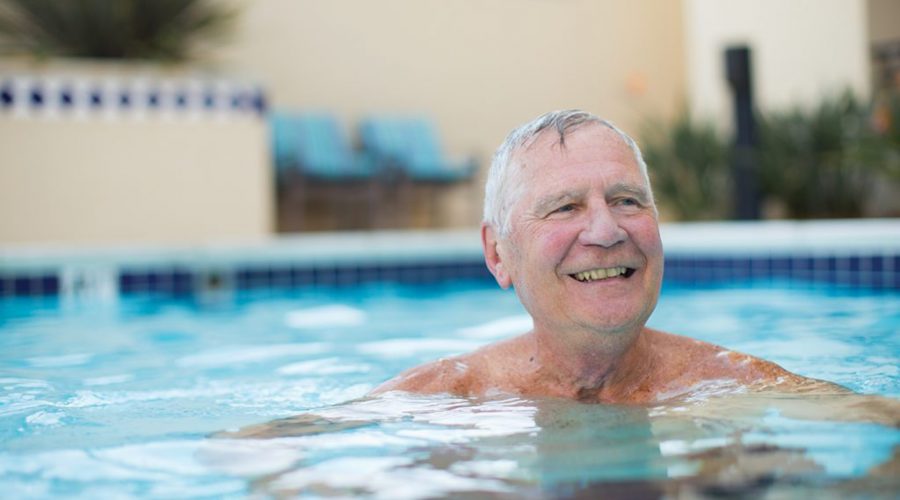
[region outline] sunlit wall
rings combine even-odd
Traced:
[[[239,35],[221,54],[221,62],[262,78],[269,87],[272,107],[334,111],[351,133],[358,119],[372,113],[428,113],[436,120],[450,153],[477,154],[485,161],[512,127],[543,112],[558,108],[583,107],[607,117],[628,129],[634,129],[644,118],[671,113],[684,93],[685,69],[680,1],[552,0],[234,0],[243,10]]]
[[[550,109],[582,107],[607,117],[635,135],[647,121],[672,117],[686,102],[696,113],[707,114],[727,125],[731,111],[723,73],[722,50],[730,43],[747,43],[752,47],[757,97],[761,105],[775,107],[804,102],[846,86],[865,96],[871,81],[868,45],[875,31],[890,38],[896,9],[883,0],[638,0],[626,2],[610,0],[220,0],[241,10],[233,39],[209,52],[206,59],[181,70],[258,82],[266,91],[270,108],[333,112],[353,138],[358,120],[369,115],[407,113],[430,115],[435,121],[449,155],[476,155],[482,166],[475,190],[494,149],[512,127]],[[16,122],[17,118],[3,116],[0,154],[5,204],[0,215],[0,242],[61,240],[110,241],[176,241],[262,235],[273,228],[270,209],[274,199],[264,122],[255,122],[238,155],[222,152],[241,141],[195,129],[198,139],[184,156],[170,145],[186,125],[155,122],[140,129],[117,129],[105,120],[58,123]],[[144,176],[129,198],[127,189],[111,193],[107,184],[78,173],[129,167]],[[230,186],[253,186],[243,195],[179,184],[188,171],[211,180],[224,169],[236,173]],[[475,212],[450,204],[461,215],[453,225],[476,225]],[[132,210],[139,193],[147,200],[185,200],[181,203],[141,203],[143,213]],[[135,214],[149,217],[155,232],[136,230]],[[249,220],[248,225],[210,222],[220,214],[223,221]],[[83,213],[71,208],[106,199]],[[86,148],[80,137],[93,137],[97,148]],[[456,204],[473,204],[471,196],[459,196]],[[9,227],[28,230],[11,239]],[[40,163],[39,169],[22,162],[23,156]]]
[[[754,91],[757,107],[767,110],[813,105],[822,98],[849,89],[861,97],[869,96],[870,88],[870,63],[866,3],[862,0],[685,0],[686,70],[691,110],[699,117],[710,118],[727,127],[732,112],[730,91],[725,80],[724,48],[733,45],[747,45],[751,50]]]

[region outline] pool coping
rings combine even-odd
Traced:
[[[162,261],[190,264],[245,262],[303,262],[312,264],[360,262],[406,262],[410,260],[425,260],[482,257],[479,229],[453,229],[449,230],[406,230],[327,232],[278,236],[252,241],[221,241],[202,244],[148,245],[113,244],[102,246],[40,244],[0,244],[0,270],[43,269],[71,264],[148,264]],[[813,221],[749,221],[660,223],[660,232],[666,254],[721,255],[758,255],[787,253],[849,255],[860,253],[900,253],[900,219],[817,220]]]
[[[450,230],[408,230],[299,234],[248,241],[217,242],[194,245],[112,245],[100,247],[63,245],[8,245],[0,248],[0,297],[22,295],[69,295],[83,287],[99,289],[101,295],[137,292],[196,293],[212,284],[239,289],[279,286],[336,285],[382,280],[422,283],[455,278],[491,279],[483,263],[479,230],[470,228]],[[666,280],[693,284],[768,277],[832,282],[851,286],[900,289],[900,219],[855,219],[847,220],[665,223],[659,226],[666,257]]]
[[[900,251],[900,219],[853,219],[800,221],[792,220],[711,222],[662,224],[660,229],[666,253],[717,255],[739,252],[746,255],[797,253],[816,255],[830,255],[843,256],[864,253],[895,253]]]
[[[163,262],[202,266],[241,263],[267,263],[300,262],[315,265],[366,262],[407,262],[411,260],[469,258],[482,255],[477,231],[467,230],[359,231],[299,234],[273,237],[251,241],[223,241],[192,245],[138,245],[116,244],[100,247],[89,246],[29,245],[0,247],[0,269],[43,269],[67,265],[105,265],[111,263],[128,266]]]

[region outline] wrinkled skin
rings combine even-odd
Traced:
[[[567,134],[563,146],[556,133],[546,131],[515,157],[518,190],[511,209],[509,234],[503,235],[488,224],[481,229],[486,264],[502,288],[513,287],[535,323],[532,331],[461,356],[432,362],[408,371],[378,387],[374,394],[393,390],[478,396],[494,393],[571,398],[588,402],[641,403],[679,396],[704,381],[724,379],[747,385],[787,388],[808,381],[775,364],[703,342],[646,328],[645,324],[657,302],[663,274],[663,252],[659,234],[657,214],[650,191],[629,147],[609,128],[592,123]],[[599,269],[613,277],[585,280],[586,273]],[[841,390],[836,386],[827,384],[828,390]]]

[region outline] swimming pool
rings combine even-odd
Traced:
[[[646,408],[496,397],[483,400],[394,394],[375,400],[360,399],[368,390],[402,369],[433,358],[461,352],[527,329],[529,321],[512,293],[498,290],[475,264],[476,251],[454,235],[426,252],[426,242],[413,235],[396,250],[377,238],[364,245],[369,261],[362,263],[340,244],[325,260],[305,241],[301,258],[313,268],[285,264],[284,255],[302,253],[273,248],[195,255],[152,253],[6,256],[0,268],[15,269],[11,290],[41,292],[11,294],[0,301],[0,489],[11,497],[146,497],[347,496],[386,498],[490,496],[503,498],[711,496],[753,494],[829,497],[868,495],[891,497],[897,493],[898,412],[890,403],[900,397],[900,296],[894,282],[894,254],[883,236],[875,252],[860,236],[821,252],[815,243],[789,255],[764,255],[747,243],[742,263],[707,234],[708,247],[688,256],[684,251],[693,237],[686,231],[668,239],[675,279],[668,279],[650,326],[685,334],[771,359],[800,374],[836,381],[862,393],[890,398],[854,399],[742,394],[726,384],[700,387],[692,396]],[[58,269],[56,294],[45,278]],[[101,264],[118,262],[115,272]]]

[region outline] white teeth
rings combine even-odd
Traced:
[[[583,282],[611,278],[625,274],[627,268],[619,266],[621,267],[605,268],[601,268],[577,273],[573,275],[577,280]]]

